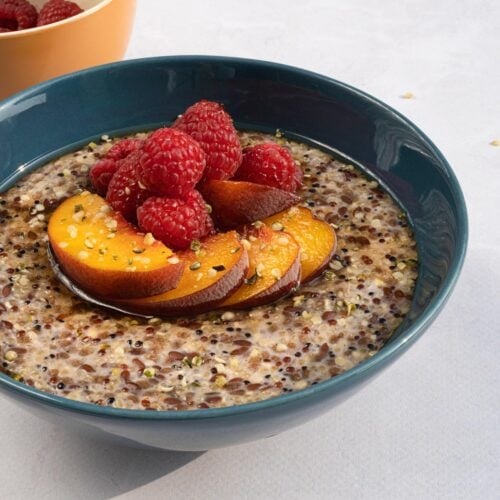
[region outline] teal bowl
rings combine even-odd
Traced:
[[[182,56],[135,60],[97,67],[65,76],[31,88],[0,103],[0,192],[8,188],[20,177],[51,159],[104,135],[150,128],[169,121],[195,101],[204,98],[222,102],[240,127],[263,130],[281,129],[290,137],[305,140],[360,164],[369,174],[382,182],[406,210],[412,222],[420,256],[419,278],[411,309],[403,323],[380,352],[356,367],[336,377],[305,389],[260,402],[224,408],[174,412],[125,410],[77,402],[39,391],[0,373],[0,391],[29,410],[59,425],[132,444],[174,450],[204,450],[237,444],[271,436],[305,422],[326,412],[360,388],[405,352],[428,328],[445,304],[458,278],[466,252],[467,232],[466,208],[460,187],[446,159],[422,131],[400,114],[375,98],[338,81],[300,69],[267,62],[221,57]]]

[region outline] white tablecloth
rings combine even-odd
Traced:
[[[454,167],[465,193],[470,215],[470,245],[463,275],[449,303],[434,325],[408,353],[362,392],[318,420],[268,440],[205,453],[153,453],[92,443],[41,421],[1,398],[0,439],[3,459],[0,468],[0,497],[5,499],[32,498],[44,499],[93,498],[233,498],[442,499],[500,499],[500,306],[500,148],[488,144],[500,136],[500,7],[498,0],[288,0],[255,0],[248,2],[233,0],[139,0],[136,24],[127,57],[178,54],[215,54],[265,59],[303,67],[340,79],[371,93],[406,114],[432,138]],[[406,91],[415,94],[413,99],[400,98]]]

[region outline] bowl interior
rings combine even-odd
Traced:
[[[411,311],[388,343],[398,347],[420,333],[443,305],[456,280],[464,257],[467,234],[466,212],[462,195],[452,171],[442,155],[422,132],[395,111],[362,92],[330,79],[294,68],[256,61],[225,58],[187,56],[148,59],[124,62],[83,71],[32,88],[0,104],[0,192],[6,189],[29,170],[42,165],[49,159],[105,134],[152,128],[170,122],[189,105],[202,98],[222,102],[240,127],[267,130],[280,129],[290,136],[311,141],[333,151],[339,151],[361,165],[392,192],[410,217],[419,247],[419,278]],[[334,378],[322,384],[337,383]],[[370,362],[376,362],[378,353]]]

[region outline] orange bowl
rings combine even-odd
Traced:
[[[136,0],[74,0],[85,10],[81,14],[59,22],[35,28],[0,34],[0,100],[25,88],[60,75],[89,67],[122,59],[128,44],[135,12]],[[31,0],[39,11],[45,0]]]

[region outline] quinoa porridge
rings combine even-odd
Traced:
[[[89,305],[67,291],[56,279],[47,259],[46,248],[48,218],[61,201],[88,187],[88,169],[114,142],[104,136],[102,141],[50,163],[27,176],[0,197],[0,341],[1,371],[38,389],[80,401],[123,408],[155,410],[173,410],[231,406],[255,401],[302,389],[346,371],[379,351],[409,310],[417,272],[416,245],[401,208],[387,194],[355,168],[307,145],[257,133],[240,132],[242,146],[271,139],[289,147],[305,173],[304,185],[300,193],[306,206],[336,229],[338,240],[336,254],[321,277],[301,287],[292,295],[275,303],[240,311],[222,310],[187,318],[146,320],[114,313]]]

